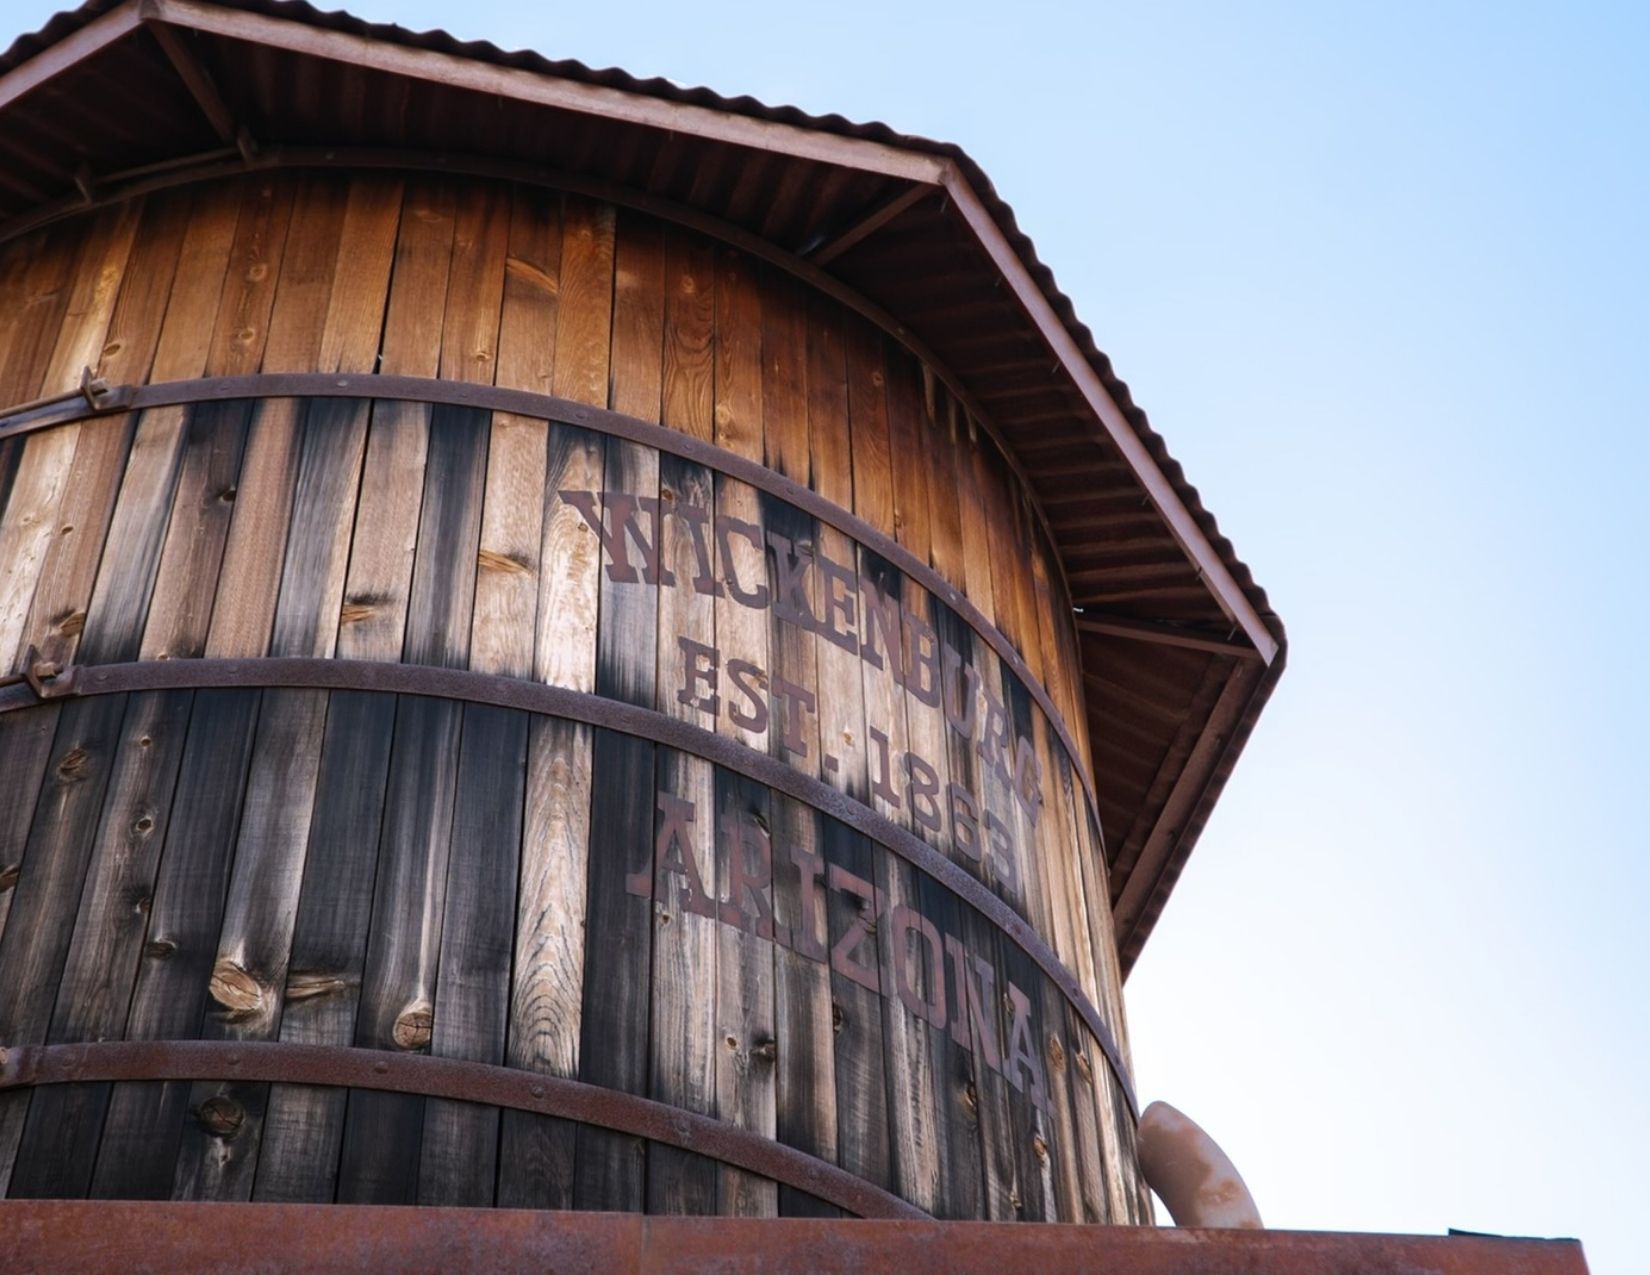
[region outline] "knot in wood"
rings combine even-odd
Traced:
[[[85,778],[90,758],[89,751],[82,747],[75,747],[68,751],[60,760],[56,768],[59,778],[66,783],[75,783]]]
[[[1032,1148],[1040,1164],[1046,1164],[1049,1159],[1049,1147],[1047,1142],[1041,1134],[1034,1134],[1032,1140]]]
[[[213,1136],[226,1139],[234,1136],[241,1128],[245,1119],[245,1111],[241,1105],[226,1095],[219,1094],[207,1099],[197,1108],[196,1115],[201,1125]]]
[[[1066,1052],[1060,1038],[1050,1035],[1048,1042],[1047,1051],[1051,1065],[1057,1069],[1063,1069],[1065,1064]]]
[[[421,999],[406,1006],[396,1018],[392,1031],[392,1038],[397,1047],[408,1051],[423,1049],[429,1045],[433,1029],[433,1008],[429,1002]]]
[[[777,1057],[777,1041],[770,1038],[757,1045],[752,1052],[753,1056],[772,1063]]]
[[[20,864],[13,863],[0,868],[0,892],[9,891],[15,887],[20,877]]]
[[[209,992],[213,1000],[225,1009],[231,1019],[238,1020],[254,1016],[262,1012],[267,1001],[264,986],[236,962],[228,958],[220,958],[214,967],[209,986]]]
[[[344,991],[347,986],[346,980],[340,977],[316,971],[302,971],[289,974],[285,995],[287,1003],[310,999]]]

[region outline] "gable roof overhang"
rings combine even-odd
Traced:
[[[89,0],[0,54],[0,240],[100,201],[236,168],[285,164],[438,168],[549,181],[675,218],[765,257],[866,314],[930,363],[996,437],[1021,475],[1064,572],[1075,607],[1098,809],[1105,836],[1118,937],[1125,967],[1137,956],[1285,663],[1284,628],[1249,574],[979,167],[954,145],[674,84],[327,13],[294,0]]]

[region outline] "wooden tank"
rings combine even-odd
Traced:
[[[848,1214],[1137,1223],[1150,1219],[1136,1164],[1118,949],[1095,797],[1072,595],[1032,493],[991,429],[905,341],[793,274],[699,230],[582,194],[478,176],[295,167],[181,182],[53,221],[0,247],[0,674],[0,919],[0,1181],[5,1195],[463,1204],[738,1215]]]

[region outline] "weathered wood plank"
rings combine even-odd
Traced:
[[[317,787],[280,1023],[280,1040],[292,1043],[346,1045],[353,1043],[363,975],[396,709],[394,696],[334,692],[329,705]],[[336,1089],[275,1085],[265,1115],[253,1195],[258,1200],[304,1202],[334,1198],[348,1095]]]
[[[134,201],[98,212],[81,240],[71,274],[40,308],[37,319],[55,340],[42,365],[30,366],[18,383],[24,389],[16,398],[73,391],[84,369],[95,364],[110,322],[138,224],[140,204]],[[60,516],[68,490],[83,424],[75,421],[31,436],[25,444],[0,532],[0,660],[14,667],[33,600],[53,540],[65,524]],[[43,346],[22,340],[14,344],[14,355],[27,349],[37,357],[46,353]]]
[[[297,459],[292,508],[269,648],[271,656],[331,656],[335,651],[368,426],[369,407],[366,400],[311,399],[303,405],[302,439]]]
[[[648,1048],[651,898],[630,893],[626,878],[639,869],[645,872],[654,822],[655,746],[645,741],[598,728],[594,734],[586,942],[602,952],[602,960],[585,963],[579,1056],[579,1080],[632,1093],[645,1093],[648,1080]],[[574,1206],[581,1209],[640,1211],[645,1205],[645,1145],[629,1136],[583,1125],[578,1127]]]
[[[403,653],[409,592],[420,519],[420,503],[407,495],[424,488],[430,416],[429,405],[378,401],[373,407],[337,647],[340,658],[395,660]],[[382,373],[430,377],[439,371],[444,309],[453,252],[454,195],[448,186],[421,181],[408,183],[403,200],[384,322],[379,369]]]
[[[196,378],[204,373],[212,342],[202,340],[202,334],[215,330],[243,208],[243,182],[230,182],[219,185],[194,189],[191,217],[178,255],[184,267],[175,272],[149,373],[153,382]]]
[[[515,932],[515,958],[506,1057],[508,1065],[568,1078],[578,1077],[585,961],[588,849],[591,843],[592,732],[590,727],[554,718],[534,717],[530,731],[522,858]],[[498,1202],[501,1207],[572,1208],[576,1127],[565,1121],[518,1112],[504,1113],[500,1155],[511,1171],[500,1176]]]
[[[0,1040],[23,1045],[45,1040],[72,932],[62,919],[72,915],[79,899],[118,744],[120,725],[126,709],[125,696],[108,696],[68,704],[59,719],[49,773],[34,805],[34,815],[0,946],[0,966],[7,974],[0,991]],[[30,1096],[26,1089],[0,1094],[0,1195],[11,1180]]]
[[[73,663],[134,427],[130,415],[81,424],[73,462],[23,634],[22,645],[35,644],[47,657],[62,665]],[[113,386],[144,378],[154,352],[189,213],[186,192],[166,192],[147,201],[98,358],[97,373]],[[0,652],[0,663],[11,654]]]
[[[53,1043],[120,1038],[124,1030],[148,920],[148,909],[166,831],[192,703],[191,693],[163,692],[131,697],[112,761],[112,770],[46,1040]],[[40,1087],[34,1094],[11,1188],[12,1196],[79,1198],[88,1191],[110,1089],[108,1084]]]
[[[673,227],[665,228],[665,323],[662,419],[665,425],[709,442],[714,436],[714,420],[716,348],[716,262],[714,249],[706,240]]]
[[[704,991],[715,985],[717,943],[714,767],[706,760],[668,749],[658,755],[659,808],[655,826],[654,923],[652,983],[653,1024],[650,1093],[655,1099],[707,1115],[715,1113],[717,1040],[713,998]],[[660,499],[667,514],[694,511],[688,517],[666,516],[661,523],[660,568],[673,574],[677,585],[660,589],[655,708],[665,714],[714,730],[717,714],[705,709],[690,680],[691,642],[701,650],[715,649],[715,600],[691,583],[700,574],[691,527],[707,528],[715,505],[711,471],[669,455],[660,455]],[[648,1149],[648,1212],[671,1214],[715,1213],[717,1204],[717,1169],[708,1159],[657,1143]],[[657,863],[673,854],[692,870],[664,871]],[[667,366],[667,385],[678,374]]]
[[[405,662],[464,668],[468,662],[490,418],[488,412],[438,404],[431,413],[428,436],[428,457],[407,615],[407,635],[402,657]]]
[[[205,1039],[273,1040],[279,1029],[317,785],[328,698],[324,691],[271,689],[264,694],[209,989],[211,1002],[201,1030]],[[250,1199],[269,1085],[205,1080],[193,1085],[188,1103],[196,1118],[185,1124],[173,1188],[173,1198],[241,1200]]]
[[[507,188],[468,183],[459,187],[455,201],[452,257],[443,317],[439,375],[444,378],[491,385],[496,374],[500,316],[510,225],[510,200]]]
[[[431,1044],[432,1054],[500,1065],[505,1059],[507,1010],[511,996],[512,933],[520,859],[528,724],[527,715],[486,705],[465,705],[453,823],[453,849],[449,862]],[[498,1163],[500,1118],[496,1108],[429,1098],[425,1109],[418,1196],[420,1204],[487,1206],[494,1202]]]
[[[198,691],[195,698],[149,918],[149,926],[124,1032],[128,1039],[189,1039],[199,1035],[207,1001],[260,701],[258,691]],[[187,1082],[121,1082],[113,1087],[90,1192],[95,1198],[164,1199],[170,1194],[190,1086]]]
[[[364,373],[375,370],[402,209],[403,187],[399,180],[381,175],[358,176],[350,181],[338,241],[338,249],[323,327],[317,370]]]
[[[462,708],[456,703],[404,696],[397,712],[368,944],[354,1043],[360,1047],[424,1051],[430,1041],[450,847]],[[425,1100],[415,1096],[352,1090],[349,1099],[338,1184],[339,1201],[359,1203],[415,1203]]]
[[[98,583],[107,596],[94,595],[83,658],[96,649],[112,652],[129,650],[131,626],[122,616],[141,626],[140,655],[146,659],[198,657],[204,653],[238,485],[253,403],[200,404],[187,409],[155,409],[145,414],[134,448],[127,484],[133,488],[130,532],[121,527],[128,503],[122,498]],[[172,464],[178,469],[169,504],[153,504],[147,474],[164,474]],[[148,568],[130,554],[164,533],[157,566]]]
[[[849,321],[846,333],[847,381],[855,514],[886,535],[895,535],[895,498],[893,486],[887,384],[880,339],[874,330],[857,321]]]
[[[33,710],[0,716],[0,773],[11,777],[19,794],[38,792],[51,752],[60,710],[57,705],[49,704]],[[10,910],[15,899],[35,804],[26,799],[0,803],[0,938],[4,935]]]
[[[717,1053],[716,1108],[719,1119],[770,1138],[775,1136],[777,1087],[775,1062],[778,1049],[772,944],[757,932],[763,910],[772,918],[772,860],[770,796],[768,790],[737,774],[718,768],[716,774],[716,874],[725,900],[739,917],[734,924],[726,913],[717,934],[716,1031],[724,1047]],[[776,1183],[723,1164],[720,1170],[720,1213],[731,1216],[776,1216],[779,1208]]]

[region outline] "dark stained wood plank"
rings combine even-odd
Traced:
[[[0,716],[0,774],[11,776],[18,793],[39,792],[58,724],[59,705],[49,704],[27,712],[18,712]],[[0,938],[4,934],[19,880],[35,804],[27,800],[13,800],[0,805]]]
[[[773,943],[758,932],[760,911],[772,912],[772,862],[770,794],[768,790],[737,774],[718,768],[716,775],[716,873],[725,902],[732,905],[741,918],[737,925],[724,922],[717,934],[716,1029],[724,1048],[717,1053],[716,1108],[719,1119],[770,1138],[776,1136],[777,1058]],[[727,1216],[776,1216],[778,1211],[777,1183],[725,1165],[720,1170],[720,1212]]]
[[[586,941],[603,959],[585,964],[579,1057],[579,1080],[632,1093],[645,1093],[648,1081],[649,976],[652,899],[629,892],[625,878],[639,869],[645,872],[654,823],[654,744],[599,728],[594,733]],[[641,1140],[583,1124],[578,1128],[574,1204],[579,1209],[639,1211],[645,1206],[645,1148]]]
[[[668,808],[659,811],[653,836],[667,839],[665,853],[692,864],[692,871],[655,871],[653,944],[651,1096],[700,1114],[714,1114],[716,1061],[720,1045],[714,1018],[715,999],[704,991],[715,985],[717,944],[714,767],[704,759],[666,749],[658,752],[659,801],[685,802],[690,814],[678,821]],[[713,472],[673,456],[660,454],[660,498],[667,513],[661,525],[660,564],[675,576],[676,585],[660,589],[655,708],[664,714],[713,730],[718,715],[699,706],[702,698],[688,691],[692,643],[702,650],[715,648],[715,600],[692,585],[699,572],[692,527],[708,528],[714,507]],[[657,1143],[648,1152],[648,1212],[672,1214],[716,1212],[718,1172],[710,1160]]]
[[[254,404],[245,401],[189,407],[186,424],[168,417],[158,422],[151,444],[157,455],[145,466],[152,472],[168,461],[170,448],[182,447],[169,511],[133,504],[142,513],[132,545],[146,543],[162,525],[165,537],[153,575],[153,590],[144,591],[145,572],[126,559],[128,548],[121,538],[112,537],[99,584],[110,591],[108,601],[95,599],[89,625],[108,634],[94,643],[108,651],[129,650],[129,627],[119,618],[128,614],[141,624],[140,656],[146,659],[198,657],[204,653],[219,575],[238,488],[241,460]],[[150,417],[175,409],[158,409],[146,414],[139,441]],[[137,482],[135,500],[143,501],[144,486]],[[138,610],[147,591],[147,611]],[[89,634],[83,656],[95,641]]]
[[[229,658],[260,656],[268,651],[289,533],[301,453],[303,404],[297,399],[262,399],[255,404],[248,432],[205,650],[208,657]]]
[[[843,950],[847,962],[832,960],[833,1027],[835,1043],[833,1065],[836,1087],[838,1162],[842,1168],[889,1190],[894,1184],[888,1085],[885,1063],[880,981],[873,976],[852,977],[848,970],[868,972],[880,969],[880,936],[875,925],[875,902],[840,886],[840,874],[847,874],[859,882],[872,883],[876,874],[869,841],[836,820],[822,819],[822,850],[827,872],[827,907],[831,953]]]
[[[453,824],[453,849],[449,862],[431,1044],[432,1054],[500,1065],[505,1061],[507,1011],[511,995],[512,934],[520,860],[528,725],[527,715],[486,705],[465,705]],[[488,1206],[494,1202],[501,1118],[497,1109],[431,1098],[426,1102],[418,1195],[421,1204]]]
[[[264,694],[209,989],[211,1002],[201,1032],[209,1040],[273,1040],[279,1028],[317,784],[328,697],[321,691],[272,689]],[[204,1080],[193,1085],[188,1104],[197,1117],[185,1125],[173,1189],[174,1198],[236,1200],[250,1199],[269,1085]]]
[[[293,506],[269,649],[276,656],[331,656],[335,648],[370,409],[365,400],[309,399],[303,406],[304,424],[293,494]]]
[[[424,1051],[430,1042],[452,824],[462,707],[456,703],[404,696],[397,713],[368,945],[354,1043],[361,1047]],[[350,1093],[338,1185],[339,1201],[359,1203],[415,1203],[425,1099],[414,1096],[355,1090]]]
[[[475,409],[437,404],[430,417],[428,455],[416,553],[409,596],[404,662],[464,668],[468,661],[490,417],[488,413]]]
[[[114,1039],[123,1035],[148,920],[146,902],[152,895],[192,703],[191,692],[162,692],[131,696],[120,736],[47,1038],[50,1043]],[[10,1192],[14,1196],[82,1198],[88,1191],[110,1089],[109,1084],[45,1086],[35,1090]]]
[[[197,691],[149,918],[149,926],[125,1030],[127,1039],[189,1039],[199,1035],[207,1001],[260,701],[259,691]],[[100,1198],[157,1199],[170,1195],[190,1087],[186,1082],[120,1082],[112,1090],[90,1194]]]
[[[21,1044],[44,1042],[72,932],[62,919],[73,914],[79,899],[116,753],[126,697],[109,695],[68,704],[60,718],[44,787],[40,789],[0,949],[0,968],[7,972],[0,994],[0,1039]],[[11,1179],[30,1097],[26,1089],[0,1094],[0,1192]]]
[[[329,706],[308,848],[294,931],[279,1036],[284,1042],[341,1046],[353,1044],[364,966],[396,708],[394,696],[334,692]],[[347,1094],[332,1088],[273,1085],[265,1116],[253,1196],[264,1201],[326,1201],[335,1196]]]

